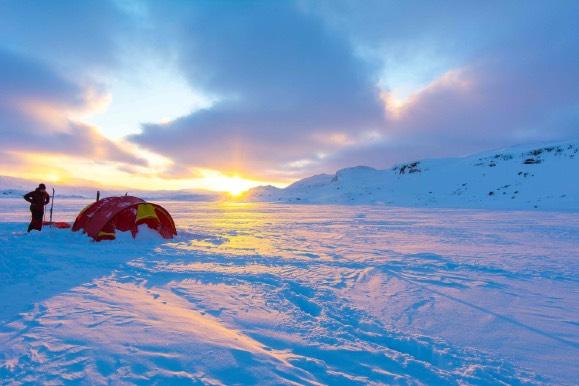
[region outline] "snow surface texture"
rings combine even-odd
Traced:
[[[383,204],[400,206],[421,207],[521,209],[579,210],[579,142],[567,142],[553,145],[511,148],[463,158],[427,160],[397,165],[389,170],[379,170],[363,166],[339,170],[335,175],[322,174],[301,180],[283,189],[268,186],[255,188],[247,193],[243,199],[250,201],[258,201],[296,203]]]
[[[545,212],[503,212],[448,209],[405,209],[376,206],[162,203],[176,218],[180,236],[168,242],[149,232],[141,233],[136,241],[123,234],[117,241],[96,243],[81,234],[49,228],[40,233],[24,234],[27,213],[20,200],[1,199],[0,210],[0,384],[276,384],[575,384],[578,378],[579,334],[579,216],[573,213]],[[70,220],[86,202],[60,200],[57,220]]]

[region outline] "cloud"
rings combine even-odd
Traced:
[[[496,26],[501,33],[492,32],[492,38],[484,34],[478,41],[474,41],[467,60],[459,66],[448,70],[404,100],[397,100],[389,90],[385,90],[386,108],[391,110],[381,132],[383,136],[381,140],[341,149],[326,160],[326,166],[339,168],[350,164],[365,163],[382,168],[396,162],[431,157],[457,156],[488,149],[524,143],[565,140],[579,137],[579,87],[579,69],[576,65],[576,59],[579,55],[579,42],[575,37],[578,31],[573,15],[579,14],[579,6],[571,4],[567,7],[553,8],[530,3],[528,9],[513,13],[500,7],[492,13],[471,21],[476,24],[492,23],[492,16],[506,18],[512,25],[502,21]]]
[[[69,119],[103,99],[113,78],[132,73],[140,60],[176,65],[195,95],[203,94],[210,106],[164,124],[144,123],[141,133],[126,139],[175,162],[163,177],[192,177],[203,168],[255,178],[278,180],[299,177],[358,164],[386,167],[393,163],[418,158],[452,156],[519,143],[567,139],[579,137],[579,107],[578,28],[579,2],[563,1],[548,5],[543,1],[529,1],[522,5],[493,0],[480,5],[467,2],[416,2],[352,1],[200,2],[66,1],[47,4],[23,0],[0,2],[0,50],[0,117],[1,151],[47,151],[122,163],[122,170],[145,174],[133,150],[103,137],[98,129]]]
[[[0,14],[2,18],[0,25],[0,42],[3,47],[26,56],[42,57],[48,64],[76,71],[77,76],[82,74],[82,70],[108,69],[114,65],[119,65],[119,53],[125,38],[133,37],[135,26],[130,14],[117,5],[123,2],[103,0],[85,0],[81,1],[65,0],[54,2],[48,1],[18,0],[18,1],[0,1]]]
[[[187,116],[165,125],[144,125],[142,134],[130,137],[132,141],[186,164],[252,173],[271,174],[284,168],[285,164],[318,152],[331,151],[339,146],[330,138],[336,134],[345,133],[349,135],[370,130],[381,124],[384,112],[369,64],[352,55],[352,47],[340,36],[325,28],[316,18],[301,11],[290,2],[245,2],[228,7],[222,7],[209,3],[194,7],[182,22],[183,35],[178,37],[182,67],[192,86],[215,96],[219,99],[211,108]]]
[[[172,158],[179,164],[241,171],[266,176],[303,175],[356,164],[368,164],[381,167],[411,158],[459,155],[488,148],[525,142],[563,139],[579,135],[577,112],[579,75],[574,58],[579,57],[579,42],[575,39],[577,28],[572,16],[578,8],[572,3],[562,3],[557,7],[546,6],[544,2],[531,2],[524,8],[500,2],[477,6],[469,4],[401,4],[343,2],[243,3],[226,8],[204,3],[183,12],[175,30],[183,32],[173,40],[191,86],[218,97],[220,101],[210,108],[162,125],[144,125],[142,134],[131,137],[132,141]],[[413,91],[393,105],[396,100],[397,75],[417,72]],[[388,97],[385,104],[379,100],[379,93]]]
[[[97,129],[81,123],[72,121],[68,117],[69,113],[90,107],[96,97],[93,90],[88,90],[82,86],[64,78],[43,62],[0,49],[0,86],[2,90],[0,97],[0,153],[25,153],[30,152],[73,155],[98,161],[114,161],[139,164],[144,164],[143,160],[124,150],[118,145],[100,135]]]

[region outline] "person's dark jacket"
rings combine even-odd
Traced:
[[[48,204],[50,200],[50,196],[47,192],[37,188],[37,189],[24,195],[24,199],[30,203],[30,210],[44,211],[44,206]]]

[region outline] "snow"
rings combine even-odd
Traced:
[[[27,210],[22,200],[0,198],[0,379],[2,384],[375,384],[575,384],[578,378],[576,359],[579,354],[579,217],[575,212],[507,211],[366,206],[161,202],[175,217],[179,233],[176,239],[167,241],[148,233],[134,240],[127,234],[114,241],[96,243],[80,233],[47,228],[40,233],[25,234]],[[56,205],[57,220],[72,220],[86,200],[61,200]]]
[[[324,174],[300,180],[284,189],[260,187],[250,191],[242,198],[247,201],[335,204],[380,204],[413,207],[519,209],[579,210],[579,142],[565,142],[547,145],[522,146],[488,152],[462,158],[425,160],[406,163],[384,170],[361,166],[339,170],[334,176]]]

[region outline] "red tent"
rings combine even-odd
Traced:
[[[96,241],[108,239],[109,240],[115,239],[116,230],[123,231],[131,231],[134,238],[138,232],[138,226],[145,223],[150,228],[157,231],[163,238],[170,239],[177,234],[174,222],[169,213],[163,208],[157,204],[149,203],[139,198],[131,196],[123,196],[121,197],[108,197],[95,202],[82,210],[77,217],[72,228],[73,231],[77,231],[82,230]]]

